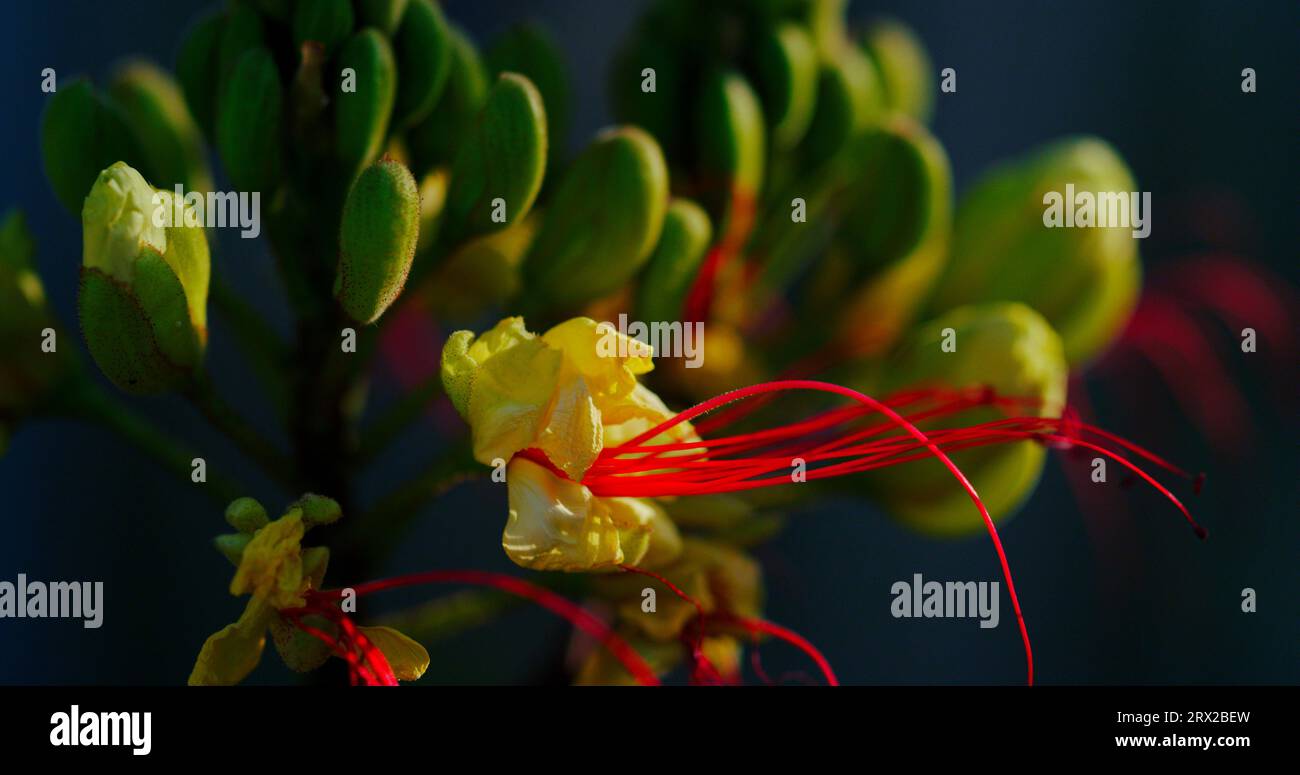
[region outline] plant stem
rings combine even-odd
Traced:
[[[421,383],[412,389],[390,406],[362,432],[356,453],[356,462],[362,466],[372,462],[380,454],[427,409],[430,404],[443,394],[440,372],[434,372]]]
[[[147,420],[133,413],[112,399],[92,383],[79,377],[78,382],[70,390],[59,409],[67,414],[102,426],[114,432],[154,459],[177,476],[191,481],[193,460],[200,456],[160,432]],[[202,488],[203,492],[223,508],[232,501],[248,493],[247,489],[219,473],[209,470],[206,474],[207,481]]]
[[[199,375],[191,384],[186,392],[187,396],[209,421],[215,427],[229,437],[243,453],[259,464],[269,475],[291,491],[297,490],[293,463],[233,410],[216,392],[207,375]]]

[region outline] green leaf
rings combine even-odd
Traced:
[[[348,173],[367,165],[377,156],[382,148],[393,109],[397,83],[397,66],[390,46],[381,33],[374,29],[365,29],[351,37],[344,46],[339,58],[339,65],[345,73],[350,70],[355,73],[355,91],[342,90],[336,101],[337,154]]]
[[[633,276],[649,257],[659,236],[668,199],[668,175],[663,155],[656,141],[636,127],[623,127],[604,132],[573,163],[558,184],[540,232],[524,263],[525,295],[538,297],[539,302],[563,306],[577,305],[617,290]]]
[[[420,203],[415,179],[401,162],[385,158],[366,169],[351,186],[343,210],[339,241],[340,255],[333,293],[347,315],[358,323],[369,324],[377,320],[401,293],[411,266],[418,237]]]
[[[526,217],[541,187],[544,174],[547,149],[546,118],[541,96],[528,78],[512,73],[501,75],[493,87],[477,121],[464,138],[454,161],[447,202],[448,226],[456,237],[471,236],[503,228]],[[504,212],[499,212],[498,204],[504,204]]]
[[[59,200],[70,213],[77,215],[81,213],[83,201],[102,170],[120,159],[139,165],[142,153],[127,126],[125,117],[117,106],[95,91],[89,80],[77,79],[56,92],[47,105],[41,125],[41,149],[47,178]]]
[[[637,317],[643,321],[672,321],[682,319],[684,303],[700,266],[713,239],[713,229],[707,213],[694,202],[684,199],[674,199],[667,209],[658,243],[643,272],[637,290]]]
[[[452,41],[450,30],[440,8],[431,0],[410,0],[393,44],[400,74],[393,123],[395,129],[403,129],[418,123],[428,117],[441,95],[451,71]]]
[[[518,73],[528,78],[541,94],[546,116],[546,135],[548,139],[548,168],[554,170],[559,157],[563,154],[571,115],[571,94],[567,65],[562,52],[546,29],[536,24],[526,23],[512,27],[499,37],[489,51],[486,58],[493,74],[498,76],[506,72]]]
[[[324,48],[327,57],[332,55],[347,37],[352,33],[354,26],[354,18],[351,0],[298,0],[293,17],[293,36],[295,47],[300,49],[306,41],[318,41]]]
[[[278,70],[269,52],[261,47],[244,52],[221,96],[217,130],[217,146],[229,177],[238,190],[250,192],[261,192],[269,197],[279,177],[280,167],[279,138],[282,108],[282,91]]]

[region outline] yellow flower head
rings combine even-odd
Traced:
[[[543,570],[590,571],[630,563],[671,561],[680,549],[680,540],[671,521],[657,504],[642,498],[596,498],[580,481],[605,447],[627,440],[674,416],[658,397],[636,380],[652,368],[652,348],[588,318],[573,318],[538,336],[526,330],[523,319],[512,316],[479,337],[466,330],[452,333],[442,353],[442,381],[452,402],[471,427],[474,457],[481,462],[507,461],[510,513],[502,541],[506,552],[520,566]],[[665,435],[680,440],[697,438],[688,423],[681,423]],[[553,468],[516,455],[525,450],[539,451]]]

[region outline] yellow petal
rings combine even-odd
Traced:
[[[393,628],[382,626],[361,627],[358,628],[384,655],[397,678],[402,681],[414,681],[421,677],[430,663],[430,658],[425,648],[417,642]]]
[[[265,644],[265,631],[272,612],[259,601],[255,600],[250,602],[238,621],[215,633],[206,640],[197,658],[188,681],[188,685],[235,685],[244,679],[258,664]]]
[[[260,528],[245,548],[238,568],[229,586],[232,595],[252,594],[255,600],[264,600],[276,609],[303,605],[301,596],[305,586],[301,550],[301,540],[305,531],[300,511],[294,509],[284,516]]]
[[[508,461],[518,451],[534,446],[546,425],[552,401],[557,391],[562,360],[561,354],[535,338],[518,341],[487,358],[477,370],[470,392],[467,416],[472,431],[475,460],[490,465],[497,458]],[[480,344],[476,344],[468,349],[471,354]]]
[[[567,361],[586,382],[599,408],[603,411],[631,393],[637,386],[637,375],[650,371],[653,367],[653,350],[648,345],[620,333],[607,323],[599,324],[589,318],[582,317],[571,319],[552,328],[542,337],[547,344],[562,351]]]
[[[454,332],[445,343],[441,358],[441,375],[444,387],[457,410],[462,416],[468,418],[469,397],[474,379],[480,367],[495,354],[510,348],[516,343],[536,338],[533,334],[527,331],[522,317],[510,317],[502,320],[492,329],[477,338],[472,332],[463,330]]]
[[[572,372],[566,368],[562,373],[545,425],[536,441],[536,446],[546,453],[548,459],[575,481],[579,481],[595,461],[603,447],[604,437],[600,414],[584,380],[572,376]]]
[[[619,531],[620,545],[624,553],[624,563],[653,569],[671,563],[682,551],[682,541],[676,527],[663,509],[652,500],[641,498],[621,497],[600,499],[608,509],[612,520]]]
[[[608,509],[582,485],[559,477],[542,467],[523,458],[511,461],[507,473],[509,514],[502,540],[503,547],[512,561],[521,566],[537,570],[585,571],[616,566],[624,561],[618,530],[610,516]]]

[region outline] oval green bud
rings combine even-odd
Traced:
[[[282,90],[278,71],[269,51],[257,48],[244,53],[221,97],[217,131],[217,146],[231,181],[240,191],[271,193],[279,179],[280,165],[279,135],[282,110]]]
[[[658,243],[643,272],[637,290],[637,317],[643,321],[672,321],[682,319],[685,300],[713,238],[712,224],[706,212],[698,205],[687,199],[674,199],[667,209]]]
[[[150,178],[163,188],[171,188],[178,184],[189,190],[202,192],[211,190],[212,183],[199,130],[189,112],[179,87],[167,72],[148,62],[134,61],[119,68],[110,86],[110,93],[115,102],[130,116],[129,127],[137,139],[142,150]]]
[[[567,65],[563,54],[547,30],[539,25],[527,23],[511,27],[496,40],[486,57],[493,74],[500,75],[506,72],[518,73],[528,78],[540,92],[545,109],[548,144],[548,167],[553,170],[558,159],[563,153],[569,125],[572,99]]]
[[[991,386],[999,395],[1038,398],[1037,410],[1019,410],[1045,417],[1058,417],[1064,408],[1068,372],[1061,341],[1048,323],[1029,307],[1018,304],[993,304],[958,308],[917,328],[878,368],[881,376],[872,385],[876,395],[929,386],[956,388]],[[930,534],[953,536],[982,531],[985,523],[966,493],[944,467],[929,459],[896,465],[864,476],[861,480],[892,515],[914,528]],[[950,456],[974,486],[992,517],[999,521],[1015,511],[1035,487],[1047,454],[1041,443],[1025,441],[954,452]],[[1005,417],[1000,411],[991,408],[973,410],[942,419],[941,427],[961,427]]]
[[[442,94],[432,113],[408,132],[407,139],[417,170],[425,172],[437,166],[451,163],[459,143],[475,120],[486,99],[490,84],[486,71],[474,46],[464,34],[453,25],[449,25],[451,40],[450,72]]]
[[[269,522],[268,514],[263,506],[256,500],[250,497],[244,497],[236,499],[229,504],[225,512],[225,519],[228,524],[243,533],[251,535]]]
[[[349,38],[340,53],[339,66],[344,71],[355,72],[355,91],[343,90],[338,96],[335,107],[337,155],[349,173],[367,165],[378,155],[383,146],[393,109],[397,82],[397,68],[390,45],[380,32],[374,29],[365,29]]]
[[[213,540],[214,547],[236,568],[240,565],[244,551],[252,539],[251,534],[241,532],[234,534],[224,534],[216,536]]]
[[[377,28],[387,36],[391,37],[403,19],[408,5],[408,0],[356,0],[358,14],[363,25]]]
[[[293,35],[295,46],[299,49],[306,41],[316,41],[323,46],[327,57],[332,55],[337,48],[352,33],[354,26],[354,18],[351,0],[298,0],[293,17]]]
[[[395,129],[403,129],[418,123],[429,116],[442,93],[451,70],[452,40],[450,30],[439,6],[430,0],[411,0],[407,6],[393,44],[400,74],[392,123]]]
[[[873,24],[864,35],[862,45],[875,64],[881,78],[886,105],[892,110],[900,112],[921,122],[928,121],[932,111],[935,92],[935,75],[932,65],[923,45],[910,28],[898,21],[884,20]]]
[[[73,214],[80,213],[84,199],[102,169],[119,160],[129,160],[139,163],[142,154],[127,125],[125,117],[117,106],[96,91],[87,79],[77,79],[56,92],[50,99],[43,117],[41,129],[41,147],[46,176],[60,202]]]
[[[823,65],[820,71],[814,116],[800,146],[805,166],[816,167],[830,160],[854,137],[867,129],[883,113],[883,95],[878,76],[872,63],[861,51],[849,47],[838,60]]]
[[[8,213],[0,223],[0,351],[9,355],[0,360],[0,453],[8,429],[33,411],[54,385],[67,366],[62,350],[52,353],[43,352],[41,348],[45,330],[54,326],[41,281],[33,266],[34,242],[20,210]]]
[[[960,202],[955,220],[951,258],[931,301],[932,311],[963,304],[999,300],[1024,302],[1039,311],[1061,335],[1071,365],[1081,364],[1105,348],[1122,329],[1136,303],[1140,291],[1141,269],[1133,225],[1065,228],[1047,226],[1049,196],[1055,194],[1066,209],[1075,207],[1073,202],[1064,201],[1067,191],[1088,192],[1096,199],[1096,217],[1109,207],[1099,195],[1118,195],[1119,210],[1132,217],[1130,193],[1138,188],[1124,161],[1110,145],[1096,138],[1083,137],[1058,141],[987,174]]]
[[[546,119],[541,95],[527,78],[508,72],[498,79],[476,121],[464,137],[453,164],[447,202],[447,225],[456,239],[502,228],[526,217],[540,190],[545,170],[547,148]]]
[[[83,209],[83,265],[78,307],[82,330],[92,356],[108,378],[125,391],[142,393],[159,392],[175,387],[199,368],[206,339],[206,302],[211,262],[202,226],[184,226],[195,219],[193,211],[180,205],[180,225],[166,226],[176,209],[171,192],[156,191],[133,169],[120,161],[103,171],[93,187]]]
[[[524,262],[525,295],[536,295],[542,303],[566,306],[581,304],[616,290],[633,277],[648,258],[659,237],[668,198],[668,175],[662,151],[650,135],[635,127],[624,127],[604,132],[573,163],[558,184],[540,232]]]
[[[340,229],[340,255],[333,293],[350,319],[365,324],[376,321],[401,293],[411,266],[418,237],[420,210],[419,196],[415,180],[405,166],[390,159],[384,159],[367,168],[352,185],[344,206]]]
[[[294,504],[301,509],[303,522],[306,529],[334,523],[342,517],[341,506],[333,499],[312,493],[307,493]]]
[[[757,81],[774,148],[786,149],[796,146],[807,131],[814,113],[818,79],[818,62],[816,50],[810,35],[799,25],[787,23],[765,31],[758,42],[755,63]]]
[[[699,170],[706,193],[719,205],[710,207],[724,224],[735,218],[749,217],[763,183],[766,154],[765,124],[758,98],[740,73],[719,70],[706,77],[700,96],[696,117],[697,127]],[[725,224],[719,231],[728,231]]]
[[[217,51],[218,65],[218,72],[223,80],[230,78],[247,52],[265,47],[265,37],[262,20],[257,12],[246,2],[236,0],[232,4],[224,24]]]
[[[223,81],[219,76],[219,50],[225,19],[223,15],[215,13],[199,19],[186,33],[177,54],[175,71],[189,111],[203,131],[211,136],[214,130],[219,92],[218,85]]]

